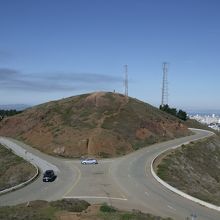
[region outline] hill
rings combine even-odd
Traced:
[[[0,146],[0,168],[1,166],[0,173],[0,191],[4,190],[17,185],[30,179],[35,175],[36,171],[35,167],[27,162],[23,159],[12,153],[12,152],[1,145]]]
[[[220,137],[216,135],[201,141],[193,142],[188,145],[182,147],[173,151],[163,159],[161,163],[159,164],[157,172],[160,177],[171,185],[191,195],[200,199],[214,204],[218,206],[220,205],[220,180],[219,176],[220,170]]]
[[[182,122],[176,118],[150,105],[135,99],[126,97],[120,94],[112,93],[99,92],[97,93],[87,94],[71,97],[57,101],[50,102],[30,108],[17,115],[3,119],[0,123],[0,135],[4,136],[8,136],[19,139],[26,143],[31,145],[48,154],[57,155],[67,157],[77,157],[91,155],[103,157],[108,157],[122,155],[138,149],[144,146],[174,138],[188,135],[191,133]]]

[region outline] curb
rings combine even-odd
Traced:
[[[160,178],[158,177],[153,168],[153,165],[158,156],[159,156],[163,153],[169,150],[171,149],[169,149],[168,149],[161,152],[156,156],[154,158],[151,163],[151,173],[156,180],[165,187],[171,191],[185,198],[201,205],[214,210],[219,211],[220,211],[220,207],[207,202],[203,201],[199,199],[189,195],[173,187],[164,181]],[[171,148],[172,149],[175,149],[181,147],[183,145],[184,145],[188,144],[193,141],[191,141],[189,141]],[[199,138],[194,140],[192,140],[195,141],[201,139],[203,139],[204,138]],[[210,135],[208,137],[214,134],[213,132],[210,132]],[[194,130],[203,130],[201,129],[193,129]],[[190,128],[191,130],[192,130],[192,128]],[[207,137],[203,137],[205,138]]]
[[[28,161],[26,162],[30,163],[35,167],[36,171],[35,175],[30,179],[24,182],[17,185],[4,190],[0,191],[0,195],[10,192],[23,187],[31,182],[38,177],[38,176],[40,172],[39,173],[39,169],[35,164]],[[2,145],[3,146],[7,148],[8,149],[6,146]],[[14,154],[16,153],[14,152],[13,152]]]

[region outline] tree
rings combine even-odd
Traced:
[[[5,117],[9,116],[13,116],[13,115],[21,113],[23,111],[18,111],[14,109],[8,110],[1,110],[0,108],[0,120],[1,120]]]
[[[178,112],[176,108],[170,108],[168,104],[165,105],[160,105],[159,109],[168,113],[174,116],[175,116],[180,119],[186,121],[187,119],[187,113],[180,109]]]
[[[186,121],[187,119],[187,113],[184,111],[183,111],[180,109],[177,114],[177,117],[182,120]]]

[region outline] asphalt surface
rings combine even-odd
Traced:
[[[99,164],[95,165],[82,165],[79,160],[70,160],[57,158],[46,155],[20,142],[9,139],[21,147],[27,152],[41,159],[51,165],[56,167],[57,178],[54,182],[48,183],[42,182],[42,173],[37,180],[25,187],[16,191],[0,196],[0,205],[11,205],[38,199],[51,200],[56,200],[62,198],[77,198],[84,199],[92,203],[99,203],[106,202],[119,208],[130,210],[135,209],[166,217],[171,217],[174,219],[185,219],[193,214],[197,215],[196,220],[220,220],[220,212],[213,210],[207,208],[181,197],[170,191],[155,180],[151,173],[150,169],[152,160],[160,153],[175,146],[211,135],[208,131],[195,130],[195,135],[177,139],[150,146],[120,158],[109,159],[103,160],[99,160]]]

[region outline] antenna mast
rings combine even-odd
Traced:
[[[162,107],[167,104],[168,104],[168,63],[164,62],[163,65],[163,75],[162,90],[162,98],[161,105]]]
[[[125,65],[124,66],[125,80],[124,79],[125,92],[125,96],[128,97],[128,65],[127,64]]]

